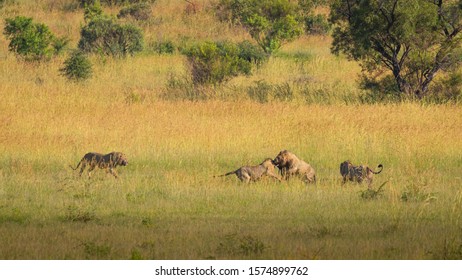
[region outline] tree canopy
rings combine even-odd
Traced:
[[[293,40],[300,36],[303,32],[303,25],[298,17],[298,6],[286,0],[220,0],[219,9],[222,10],[222,18],[228,18],[233,22],[241,24],[248,31],[251,36],[266,53],[270,54],[279,49],[285,43]]]
[[[462,59],[461,37],[462,25],[462,0],[334,0],[331,5],[330,21],[334,24],[332,52],[336,54],[344,53],[351,59],[359,61],[368,79],[377,79],[381,82],[389,81],[388,77],[392,76],[395,82],[396,88],[399,92],[421,98],[429,93],[429,86],[438,73],[453,69],[461,63]]]

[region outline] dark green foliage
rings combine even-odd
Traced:
[[[61,54],[66,50],[69,43],[70,39],[66,37],[55,37],[54,42],[53,40],[52,44],[54,51],[55,54]]]
[[[242,42],[241,41],[238,45],[239,51],[239,57],[243,59],[256,64],[256,65],[260,65],[268,59],[268,55],[259,48],[253,44],[246,40]]]
[[[247,44],[243,44],[247,46],[242,49],[236,44],[228,42],[203,42],[195,45],[184,51],[188,58],[188,62],[191,68],[192,78],[194,84],[218,84],[223,82],[232,77],[242,74],[249,75],[251,71],[253,63],[252,62],[259,58],[251,56],[252,53],[248,51],[250,49]]]
[[[28,61],[37,61],[51,58],[51,56],[57,54],[63,50],[67,44],[68,40],[65,38],[57,38],[49,29],[46,25],[39,23],[34,23],[32,18],[18,16],[14,18],[7,18],[5,21],[4,35],[10,40],[9,47],[10,51],[14,52]]]
[[[359,61],[368,80],[366,85],[372,81],[377,84],[389,82],[389,76],[385,72],[390,73],[394,79],[398,92],[405,95],[421,99],[433,93],[429,87],[437,73],[450,71],[462,63],[461,37],[462,25],[462,1],[437,1],[415,0],[406,1],[392,0],[335,0],[331,5],[331,12],[330,21],[336,26],[333,32],[334,39],[332,49],[335,54],[344,53],[351,59]]]
[[[125,18],[129,17],[139,21],[147,20],[150,18],[151,14],[151,7],[149,4],[145,3],[136,3],[138,4],[133,4],[128,6],[121,9],[117,16],[119,18]]]
[[[92,66],[90,61],[82,51],[77,50],[73,52],[70,56],[64,63],[64,67],[60,70],[64,76],[71,80],[82,81],[90,78],[92,74]]]
[[[316,15],[312,14],[310,14],[305,17],[305,29],[306,33],[310,34],[325,35],[330,31],[330,25],[325,15],[320,14]]]
[[[84,18],[85,22],[88,22],[98,17],[103,16],[103,11],[101,6],[100,1],[96,0],[97,1],[92,1],[92,3],[86,3],[84,7]]]
[[[104,16],[98,16],[90,20],[87,25],[82,28],[81,33],[81,38],[78,44],[79,49],[85,52],[102,53],[100,54],[109,55],[117,57],[124,57],[127,55],[133,55],[143,49],[143,35],[141,29],[130,24],[118,24],[112,17]]]
[[[432,89],[432,94],[429,96],[424,98],[424,100],[430,103],[444,103],[448,102],[455,103],[462,103],[462,73],[459,71],[452,71],[442,79],[436,81]]]
[[[156,53],[161,54],[171,54],[175,53],[176,49],[175,44],[170,40],[163,40],[159,41],[156,41],[151,43],[150,46],[150,50]]]
[[[303,28],[298,16],[298,6],[286,0],[220,0],[217,9],[217,14],[221,20],[230,21],[236,24],[241,24],[264,51],[268,54],[270,54],[277,50],[285,43],[293,40],[302,34]]]

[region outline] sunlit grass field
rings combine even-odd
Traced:
[[[40,64],[24,63],[8,52],[8,41],[0,35],[0,259],[462,259],[462,108],[458,105],[428,105],[416,103],[365,105],[359,101],[360,91],[357,85],[358,65],[329,53],[330,37],[304,37],[287,45],[251,76],[236,78],[217,90],[218,96],[202,101],[166,100],[167,82],[172,75],[185,76],[188,72],[181,54],[165,55],[143,53],[135,57],[119,60],[92,57],[94,74],[91,81],[79,84],[70,82],[58,74],[65,56]],[[177,39],[184,35],[196,38],[246,38],[245,32],[214,21],[208,10],[209,1],[204,1],[198,14],[184,15],[185,1],[159,1],[153,7],[154,24],[144,27],[149,39],[159,36]],[[281,183],[268,179],[247,185],[240,183],[235,176],[214,178],[243,165],[255,165],[287,148],[312,165],[317,172],[317,184],[307,186],[295,179]],[[80,11],[63,12],[60,7],[70,1],[18,1],[13,7],[4,8],[1,15],[25,14],[47,23],[54,32],[68,33],[75,46],[83,19]],[[119,180],[99,169],[90,179],[72,170],[84,154],[91,151],[106,153],[113,151],[125,152],[129,161],[128,167],[117,167]],[[367,185],[348,184],[342,188],[338,164],[347,159],[376,168],[379,163],[384,165],[383,172],[375,176],[373,190],[382,187],[375,197],[368,196]],[[261,104],[249,98],[246,90],[258,81],[307,89],[308,97],[301,95],[288,102],[273,100]],[[187,22],[200,22],[195,27]]]

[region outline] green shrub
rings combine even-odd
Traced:
[[[68,40],[64,37],[60,38],[56,37],[49,29],[46,25],[39,23],[34,23],[31,17],[18,16],[14,18],[7,18],[5,21],[4,33],[10,41],[9,46],[9,50],[16,53],[18,55],[28,61],[35,61],[48,59],[62,51],[67,44]]]
[[[188,62],[191,68],[192,78],[194,84],[219,84],[235,76],[242,74],[249,75],[253,65],[252,61],[258,59],[251,56],[249,56],[250,52],[240,48],[240,46],[236,44],[228,42],[203,42],[192,46],[184,51],[188,58]]]
[[[268,55],[259,48],[248,41],[246,40],[238,44],[239,52],[239,57],[249,62],[255,63],[256,65],[260,65],[268,60]]]
[[[310,14],[305,17],[305,30],[307,34],[310,34],[325,35],[329,32],[331,27],[325,15],[317,14],[319,15]]]
[[[101,6],[100,1],[93,1],[93,3],[91,3],[85,4],[84,9],[84,18],[85,22],[88,22],[95,18],[102,16],[103,16],[103,11]]]
[[[90,78],[92,74],[92,66],[90,61],[82,51],[77,50],[73,52],[70,56],[64,63],[64,67],[60,70],[64,76],[71,80],[82,81]]]
[[[172,41],[168,40],[163,40],[159,41],[151,42],[149,49],[154,52],[160,54],[171,54],[175,53],[176,49],[175,45]]]
[[[123,8],[120,10],[117,16],[119,18],[125,18],[129,17],[139,21],[147,20],[150,18],[151,14],[151,7],[149,4],[145,3],[136,3],[138,4],[133,4]]]
[[[133,55],[143,49],[143,35],[141,29],[130,24],[122,25],[118,23],[111,17],[103,15],[102,16],[98,16],[90,20],[87,25],[82,28],[81,33],[81,38],[78,44],[79,49],[85,52],[102,53],[100,54],[109,55],[117,57],[124,57],[127,55]]]
[[[459,70],[454,70],[449,73],[441,78],[437,80],[433,86],[430,90],[430,94],[422,100],[428,103],[434,103],[438,104],[445,103],[462,103],[462,72]]]
[[[56,55],[62,54],[66,50],[69,43],[70,39],[66,37],[60,37],[58,38],[54,38],[56,39],[52,42],[52,46]]]

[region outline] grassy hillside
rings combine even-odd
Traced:
[[[460,259],[462,206],[461,176],[462,160],[462,109],[455,105],[423,105],[411,102],[399,104],[365,105],[360,103],[356,81],[359,68],[356,64],[330,55],[330,37],[304,37],[287,45],[251,76],[235,78],[224,86],[213,91],[213,99],[197,102],[169,99],[167,83],[172,76],[183,78],[188,72],[181,54],[159,55],[148,50],[137,56],[120,60],[95,56],[91,58],[95,66],[93,79],[83,84],[71,83],[58,74],[65,57],[57,57],[46,63],[34,64],[22,62],[9,52],[6,37],[0,36],[0,237],[0,259],[356,259]],[[153,6],[153,21],[143,26],[148,44],[160,38],[172,40],[177,44],[203,39],[249,39],[244,31],[216,21],[210,11],[210,1],[199,2],[197,13],[187,13],[187,2],[158,0]],[[213,178],[241,166],[259,164],[265,157],[275,157],[281,149],[289,149],[311,164],[317,170],[318,184],[306,186],[297,180],[281,183],[268,179],[245,186],[234,177]],[[83,17],[81,10],[69,8],[72,1],[16,1],[0,10],[1,18],[18,14],[30,16],[48,25],[57,34],[70,36],[72,47],[77,44]],[[114,150],[126,153],[130,162],[127,167],[118,167],[119,180],[99,169],[90,180],[70,169],[89,151],[109,152]],[[342,188],[338,164],[347,159],[375,167],[382,162],[385,171],[375,177],[374,190],[383,185],[382,191],[374,199],[367,196],[366,185],[348,184]],[[296,98],[287,102],[271,101],[263,104],[251,99],[247,91],[258,86],[258,82],[292,89]],[[107,8],[107,12],[117,13],[117,8]]]

